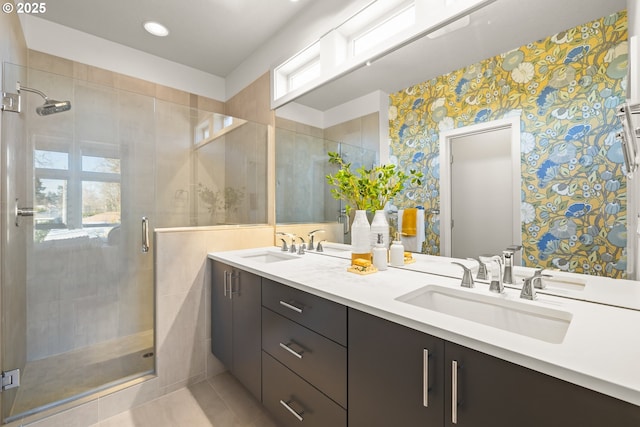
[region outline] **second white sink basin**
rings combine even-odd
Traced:
[[[285,252],[271,251],[264,251],[260,252],[243,256],[242,258],[249,260],[267,263],[279,262],[289,260],[296,259],[300,258],[296,255]]]
[[[562,343],[572,319],[572,313],[538,305],[505,298],[500,295],[484,294],[436,285],[428,285],[413,292],[400,296],[396,300],[420,307],[504,330],[555,344]]]

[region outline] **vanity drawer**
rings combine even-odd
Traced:
[[[264,278],[262,284],[262,305],[294,321],[315,331],[328,338],[346,346],[346,307],[342,305],[308,293]]]
[[[263,395],[263,404],[277,420],[282,427],[291,427],[303,425],[309,427],[347,427],[347,411],[341,407],[269,355],[263,351],[262,355]]]
[[[324,393],[343,407],[347,408],[347,355],[346,348],[268,309],[262,307],[262,349]]]

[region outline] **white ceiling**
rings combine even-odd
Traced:
[[[243,61],[314,0],[299,0],[295,2],[288,0],[53,0],[48,2],[46,12],[38,17],[173,61],[225,78]],[[164,38],[153,37],[144,31],[142,23],[149,20],[157,21],[168,27],[170,35]]]
[[[227,77],[241,64],[253,55],[271,39],[275,39],[285,26],[294,26],[296,17],[313,8],[315,2],[329,2],[324,7],[342,7],[360,0],[216,0],[54,0],[47,3],[47,13],[38,17],[222,77]],[[423,38],[366,67],[328,84],[295,101],[322,111],[378,89],[390,93],[498,54],[625,8],[627,0],[497,0],[493,4],[471,15],[471,25],[436,39]],[[170,31],[169,37],[157,38],[145,33],[141,23],[147,20],[156,20],[166,25]],[[282,46],[282,53],[291,49],[292,40],[288,46]]]

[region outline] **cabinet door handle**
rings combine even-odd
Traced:
[[[452,424],[457,424],[458,418],[457,414],[458,392],[458,363],[455,359],[452,362],[452,372],[451,370],[452,378],[452,392],[451,399],[452,411],[451,416],[452,420]]]
[[[429,353],[428,349],[423,349],[423,406],[428,408],[428,401],[429,379]]]
[[[300,415],[305,413],[303,412],[299,413],[294,410],[290,405],[293,401],[291,400],[286,402],[282,400],[280,400],[280,404],[283,406],[293,415],[301,422],[303,421],[303,417]]]
[[[298,313],[303,313],[303,309],[295,306],[289,303],[288,303],[281,300],[279,301],[281,305],[290,309]]]
[[[233,271],[229,272],[229,295],[230,299],[233,299],[233,296],[235,292],[239,297],[240,295],[240,287],[239,282],[234,291],[234,288],[233,284],[234,282],[234,278],[238,283],[240,276],[240,272],[235,272],[235,274]]]
[[[279,343],[280,347],[284,349],[296,357],[300,359],[304,358],[303,357],[302,353],[299,353],[295,351],[289,347],[289,344]]]
[[[223,273],[224,280],[223,281],[223,296],[226,297],[227,297],[227,287],[228,283],[227,274],[228,272],[225,270]]]

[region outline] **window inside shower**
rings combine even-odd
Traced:
[[[38,243],[58,239],[75,238],[82,234],[106,242],[113,231],[121,223],[121,182],[120,166],[121,161],[117,145],[80,142],[75,145],[72,140],[52,141],[40,136],[36,137],[34,153],[34,241]]]

